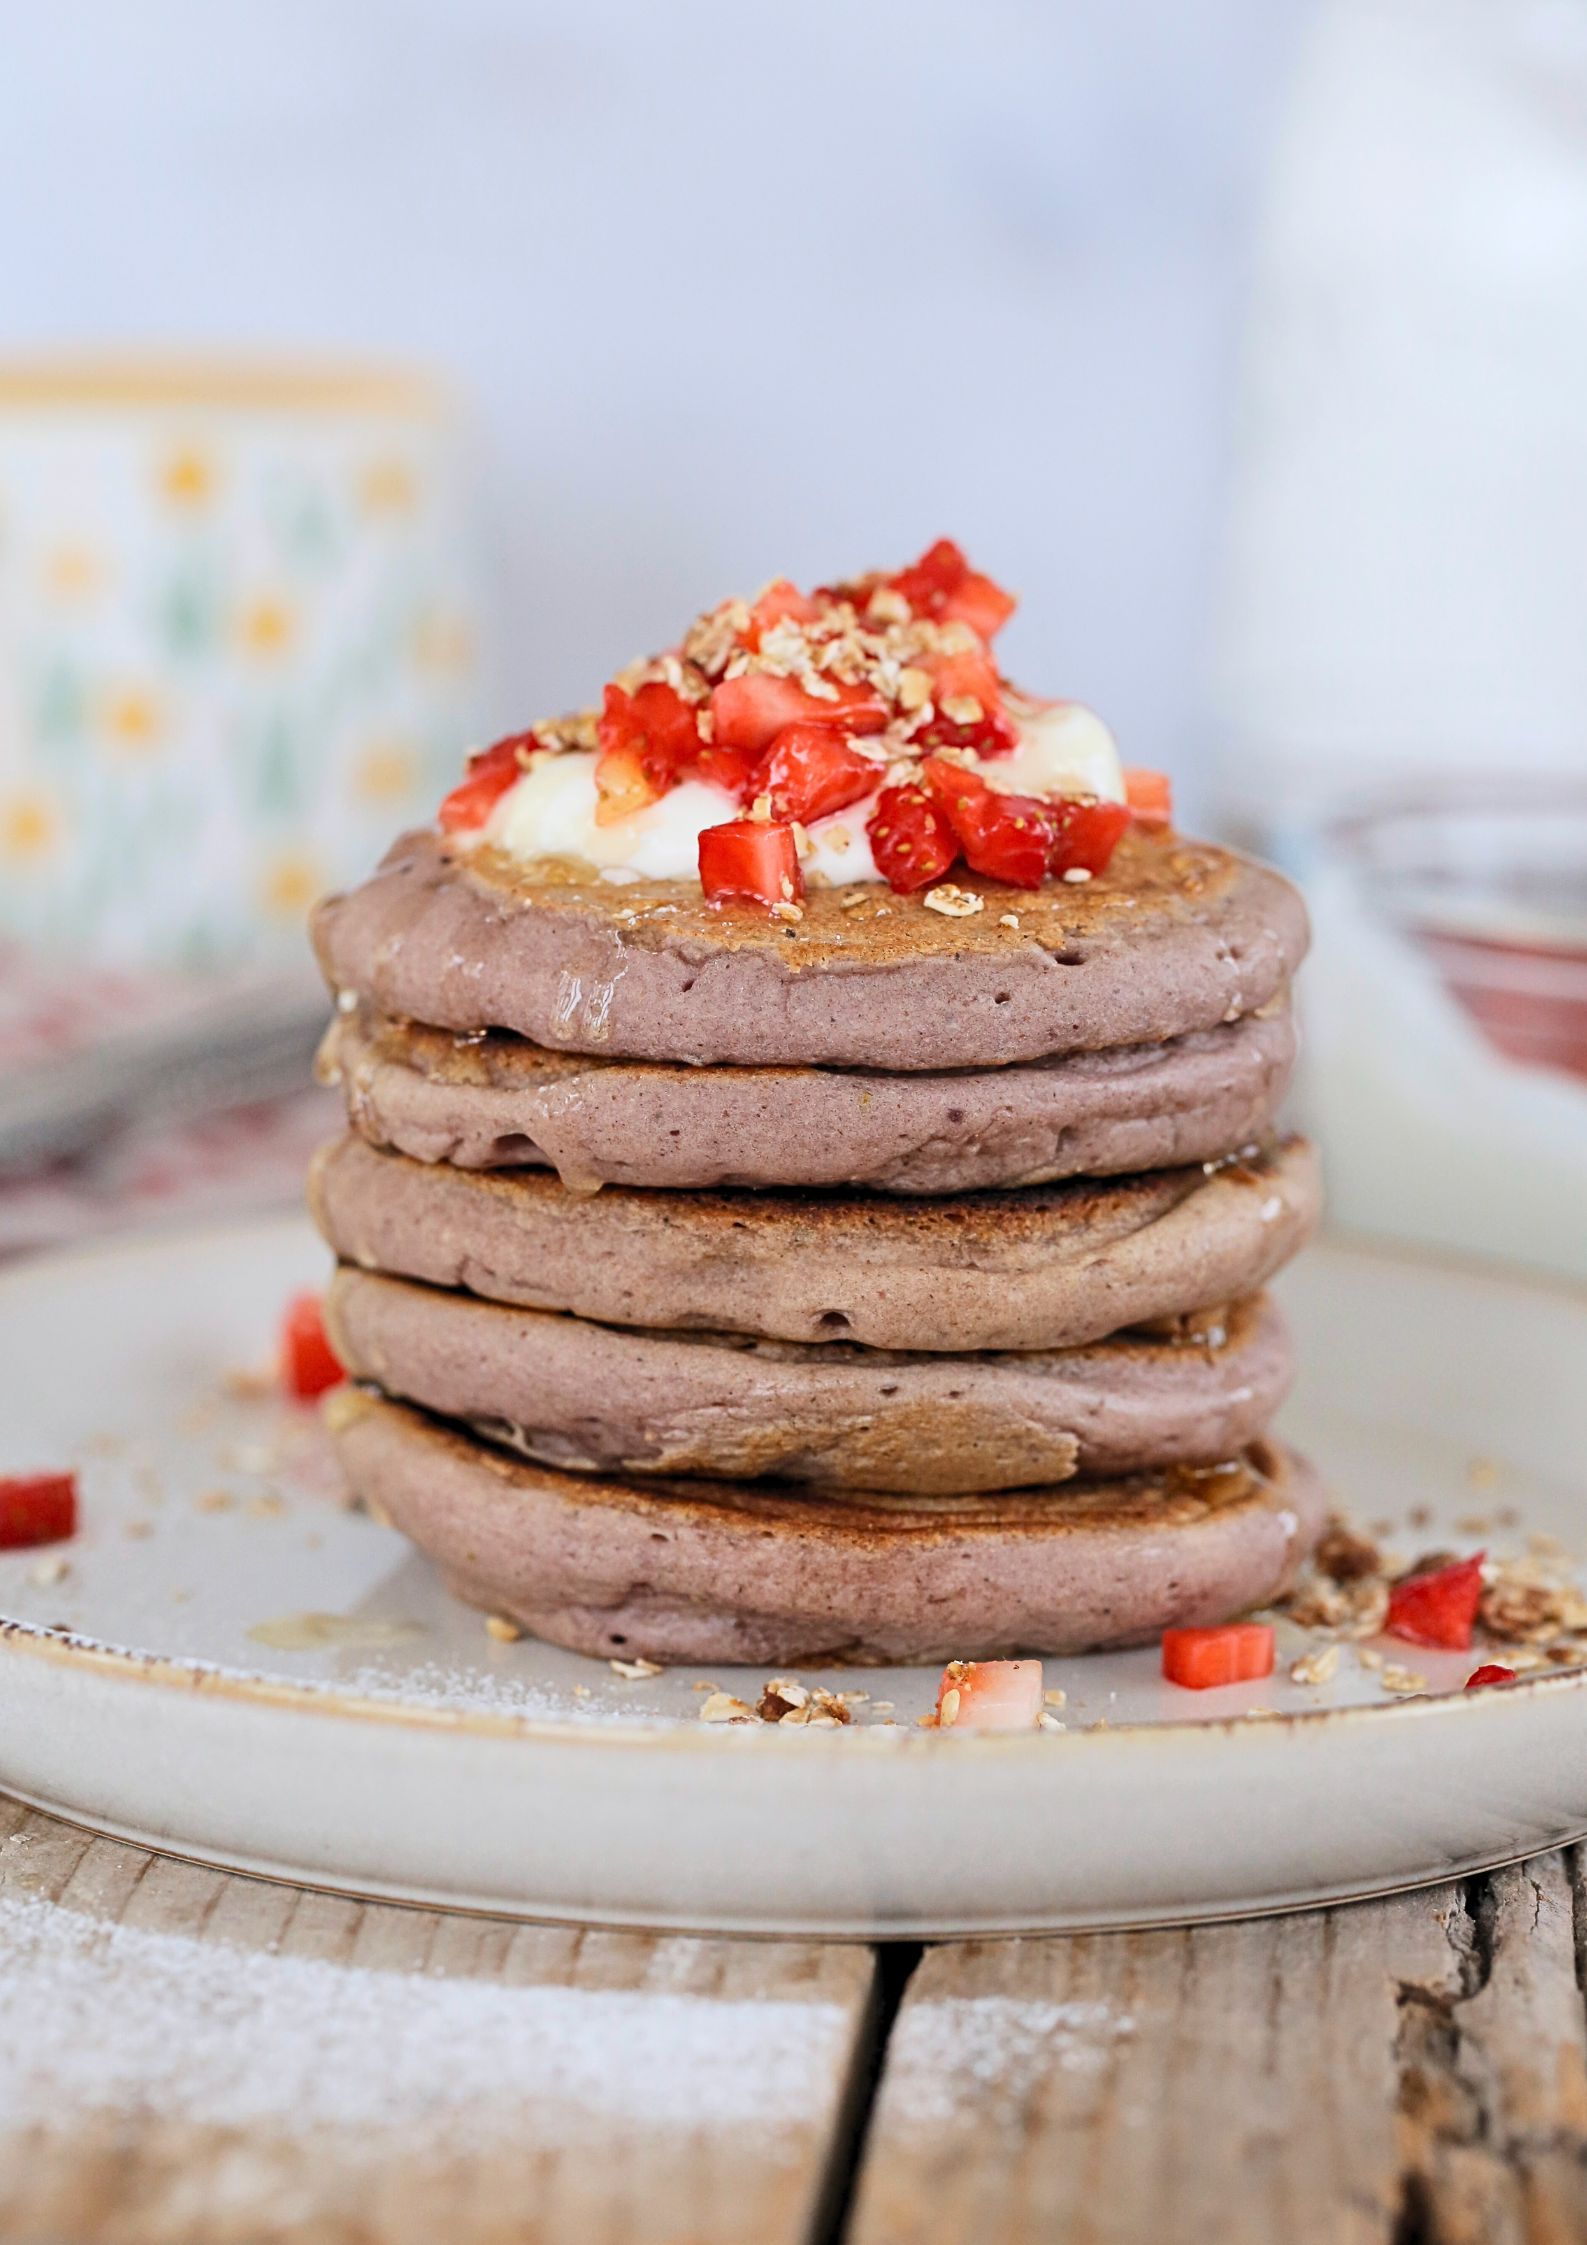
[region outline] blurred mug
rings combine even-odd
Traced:
[[[392,369],[225,363],[85,362],[0,366],[0,933],[63,958],[157,965],[302,964],[305,909],[320,890],[363,873],[402,823],[428,817],[482,724],[481,583],[461,424],[445,393],[425,377]]]

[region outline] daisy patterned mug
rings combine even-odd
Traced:
[[[0,935],[62,960],[169,967],[303,965],[305,911],[322,889],[365,873],[404,822],[427,819],[482,725],[481,581],[463,426],[445,392],[424,376],[383,368],[85,362],[0,366]]]

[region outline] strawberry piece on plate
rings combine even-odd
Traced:
[[[709,902],[741,897],[771,906],[792,902],[803,894],[803,882],[792,827],[782,822],[738,819],[701,830],[697,841],[701,886]]]
[[[507,736],[469,758],[466,778],[444,798],[438,813],[438,822],[445,833],[474,830],[484,826],[497,801],[521,776],[528,754],[540,745],[532,731]]]
[[[1497,1663],[1487,1663],[1476,1668],[1468,1678],[1464,1689],[1468,1690],[1488,1687],[1516,1681],[1517,1673],[1514,1669]]]
[[[1275,1661],[1275,1639],[1272,1625],[1244,1622],[1216,1626],[1171,1628],[1162,1637],[1162,1672],[1168,1681],[1184,1688],[1199,1690],[1260,1680],[1272,1674]]]
[[[833,681],[834,693],[830,699],[807,693],[793,678],[766,672],[750,671],[717,684],[711,696],[714,741],[718,746],[763,753],[786,727],[807,723],[861,735],[883,729],[889,714],[881,699],[865,686]]]
[[[876,866],[895,893],[910,893],[940,879],[959,855],[959,841],[947,817],[922,786],[912,783],[882,789],[866,828]]]
[[[77,1480],[73,1472],[45,1472],[0,1476],[0,1550],[19,1549],[66,1540],[75,1535],[77,1524]]]
[[[1036,798],[1000,792],[967,768],[933,756],[923,767],[924,782],[952,827],[968,864],[984,877],[1027,888],[1038,888],[1045,878],[1055,837],[1054,806]]]
[[[1122,836],[1130,824],[1131,814],[1127,805],[1106,800],[1056,799],[1051,806],[1056,829],[1048,867],[1057,876],[1075,869],[1096,877],[1105,871]]]
[[[320,1296],[306,1291],[291,1299],[283,1320],[281,1356],[282,1378],[287,1392],[297,1400],[308,1401],[342,1382],[346,1375],[331,1346],[324,1324]]]
[[[1033,1730],[1039,1727],[1043,1703],[1043,1665],[1038,1659],[948,1663],[943,1672],[936,1703],[937,1726],[942,1729],[981,1730]]]
[[[798,723],[780,732],[747,786],[753,795],[768,794],[774,818],[808,823],[855,804],[875,791],[882,776],[882,767],[829,728]]]
[[[1163,772],[1139,767],[1127,767],[1124,773],[1127,807],[1135,823],[1149,829],[1162,830],[1172,825],[1172,788],[1169,776]]]
[[[1465,1560],[1402,1579],[1391,1586],[1385,1628],[1387,1633],[1428,1648],[1464,1649],[1469,1647],[1483,1588],[1482,1568],[1486,1553],[1479,1553]]]

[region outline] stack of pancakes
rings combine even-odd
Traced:
[[[586,1654],[700,1662],[907,1661],[1069,1651],[1142,1640],[1173,1624],[1221,1621],[1279,1591],[1316,1534],[1322,1499],[1311,1472],[1263,1431],[1291,1380],[1290,1341],[1264,1284],[1310,1234],[1319,1196],[1311,1149],[1272,1134],[1295,1048],[1287,986],[1307,941],[1301,900],[1277,874],[1205,844],[1134,830],[1094,882],[897,896],[876,883],[812,890],[797,923],[708,905],[691,885],[532,866],[424,833],[404,838],[368,883],[319,907],[315,942],[338,1005],[325,1062],[345,1091],[350,1132],[318,1157],[310,1197],[339,1263],[327,1309],[333,1342],[357,1384],[336,1410],[335,1437],[354,1491],[431,1555],[460,1596]]]

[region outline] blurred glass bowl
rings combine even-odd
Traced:
[[[1587,1078],[1587,783],[1539,781],[1467,784],[1434,796],[1407,797],[1340,820],[1332,837],[1353,868],[1362,896],[1431,957],[1446,987],[1499,1051],[1518,1061]]]

